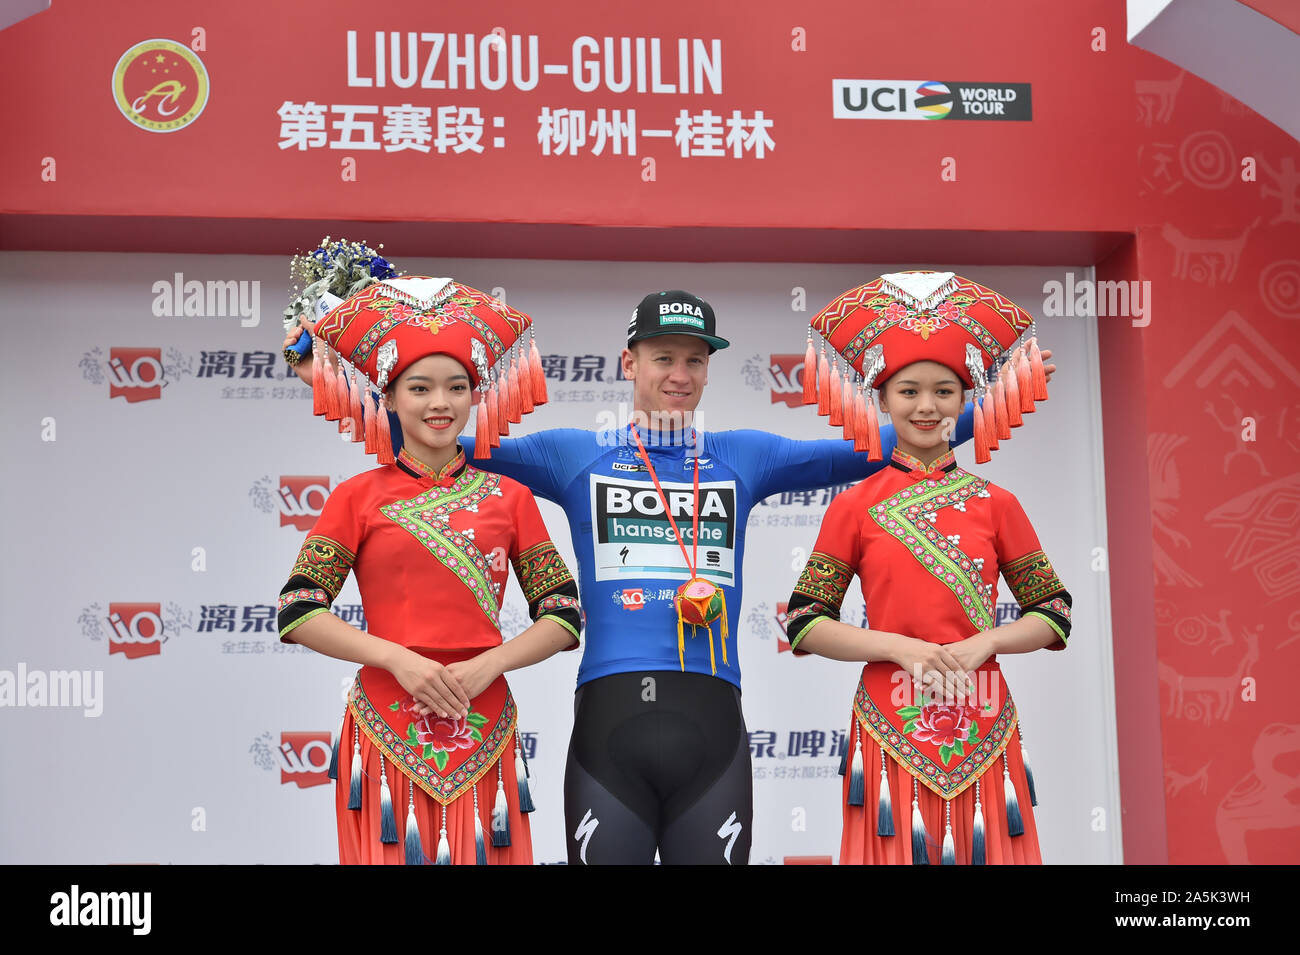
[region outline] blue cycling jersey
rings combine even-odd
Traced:
[[[566,511],[578,563],[580,596],[586,617],[585,648],[577,685],[615,673],[679,669],[676,612],[672,598],[690,573],[659,496],[628,430],[592,431],[555,429],[503,441],[487,460],[473,459],[473,439],[460,439],[474,466],[513,478]],[[745,527],[752,507],[773,493],[812,489],[862,480],[889,460],[896,439],[891,425],[881,426],[883,461],[871,462],[844,440],[798,441],[754,430],[701,433],[698,444],[693,435],[640,433],[678,527],[691,551],[695,446],[699,446],[699,518],[698,575],[719,586],[725,595],[728,622],[727,663],[722,660],[718,622],[712,625],[717,675],[739,687],[738,620],[741,607]],[[685,671],[712,674],[708,634],[701,627],[692,638],[690,625],[686,626]],[[958,421],[955,444],[972,437],[973,419],[969,404]]]

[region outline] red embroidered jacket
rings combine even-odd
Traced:
[[[279,600],[278,624],[283,642],[293,642],[292,631],[310,617],[329,611],[349,572],[356,573],[369,633],[408,647],[439,650],[488,648],[502,644],[498,613],[509,567],[513,565],[534,620],[549,616],[578,638],[583,624],[576,583],[553,545],[531,493],[515,481],[468,466],[462,453],[438,474],[402,450],[397,462],[346,480],[332,492],[302,548]]]
[[[1070,630],[1071,597],[1060,582],[1018,500],[1011,493],[957,467],[950,451],[927,468],[906,453],[896,450],[888,466],[835,498],[827,510],[816,545],[788,603],[787,633],[794,648],[818,619],[839,619],[840,606],[854,575],[860,577],[869,626],[942,644],[953,643],[994,627],[998,577],[1001,573],[1023,613],[1044,619],[1061,639],[1049,649],[1064,649]]]

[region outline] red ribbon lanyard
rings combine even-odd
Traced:
[[[630,429],[653,482],[688,567],[691,579],[695,578],[698,559],[698,537],[699,461],[698,454],[694,456],[694,471],[693,522],[693,553],[696,559],[693,561],[686,551],[683,539],[678,529],[654,468],[642,443],[635,425],[631,425]]]

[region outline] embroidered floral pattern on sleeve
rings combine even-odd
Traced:
[[[322,536],[310,536],[303,544],[290,576],[301,575],[323,587],[329,596],[329,602],[337,598],[355,559],[355,555],[337,542]]]
[[[989,497],[986,481],[958,468],[944,474],[940,480],[926,480],[903,489],[868,510],[871,516],[881,528],[904,544],[918,562],[953,592],[971,623],[981,631],[995,627],[991,586],[984,583],[979,566],[951,540],[936,529],[935,522],[942,509],[954,506],[963,511],[972,498]]]
[[[786,615],[786,629],[794,647],[817,619],[824,618],[838,620],[841,605],[854,576],[854,570],[843,562],[823,552],[814,551],[810,556],[795,587]]]
[[[278,603],[277,612],[283,611],[294,603],[301,601],[329,605],[332,598],[322,589],[300,589],[281,594]]]
[[[531,604],[543,595],[573,581],[570,573],[552,542],[548,540],[527,549],[518,556],[514,563],[514,567],[522,588],[526,601]]]
[[[539,616],[544,613],[567,609],[577,610],[585,625],[585,614],[582,614],[578,599],[564,595],[553,595],[542,599],[538,605]]]
[[[492,580],[490,563],[470,537],[452,528],[449,523],[451,515],[460,510],[477,511],[478,504],[490,495],[499,493],[499,476],[468,467],[463,474],[447,488],[432,488],[414,498],[381,506],[380,512],[412,535],[470,591],[481,610],[498,630],[498,588]]]
[[[837,615],[855,572],[847,564],[825,553],[814,551],[810,556],[793,591],[805,595],[821,605],[821,611]]]
[[[536,606],[535,620],[546,616],[560,624],[577,639],[581,640],[581,631],[585,629],[585,615],[577,598],[562,594],[553,594],[542,599]]]
[[[1036,609],[1040,609],[1049,610],[1058,614],[1066,620],[1071,620],[1071,607],[1065,600],[1059,597],[1055,597],[1047,602],[1037,605]]]
[[[1007,582],[1010,591],[1023,609],[1043,602],[1045,598],[1064,590],[1048,559],[1042,551],[1038,550],[1024,556],[1002,567],[1001,572]]]

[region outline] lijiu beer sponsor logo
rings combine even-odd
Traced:
[[[310,531],[323,508],[330,491],[328,476],[317,475],[313,476],[281,476],[277,495],[277,506],[280,512],[280,527],[292,525],[300,531]]]
[[[281,784],[294,784],[302,789],[329,783],[328,771],[332,756],[332,735],[328,732],[281,732],[278,746],[269,732],[263,732],[249,748],[255,764],[265,770],[279,769]]]
[[[161,349],[156,347],[110,347],[107,359],[101,346],[97,345],[84,353],[79,363],[83,378],[99,387],[108,378],[110,398],[122,397],[130,403],[159,399],[163,389],[173,382],[193,373],[192,359],[174,348],[168,348],[165,361]]]
[[[768,369],[768,375],[771,384],[770,403],[783,403],[792,408],[802,406],[803,400],[803,382],[805,356],[801,354],[771,354]]]
[[[267,475],[255,483],[249,493],[255,507],[266,513],[279,511],[279,527],[292,526],[303,532],[310,531],[322,511],[331,489],[329,475],[284,475],[274,482]]]
[[[107,621],[109,626],[109,654],[122,653],[129,659],[160,654],[162,642],[166,639],[160,603],[131,603],[109,602]]]
[[[110,602],[106,611],[98,601],[83,607],[77,619],[82,635],[94,641],[108,640],[109,654],[120,653],[130,659],[160,654],[163,643],[185,630],[193,630],[192,614],[174,602],[168,602],[164,609],[159,603],[129,602]]]
[[[327,774],[332,755],[331,734],[327,732],[282,732],[280,745],[277,751],[281,784],[294,783],[302,789],[330,782]]]
[[[778,653],[792,651],[791,645],[785,637],[788,618],[788,602],[778,602],[776,605],[775,618],[779,635],[777,639],[777,645]]]
[[[167,384],[160,348],[136,348],[112,347],[106,367],[110,385],[110,398],[123,397],[129,403],[161,398],[161,389]]]
[[[925,120],[942,119],[1028,121],[1032,119],[1031,84],[951,81],[876,80],[864,79],[832,79],[833,118]]]

